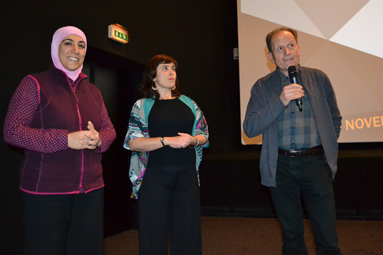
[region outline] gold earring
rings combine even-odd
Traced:
[[[171,90],[173,90],[177,87],[175,85]]]
[[[152,88],[151,86],[152,90],[156,91],[154,90],[157,90],[157,86],[156,88],[155,83],[156,82],[152,81]],[[153,85],[154,85],[154,86],[153,87]]]

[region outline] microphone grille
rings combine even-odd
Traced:
[[[288,73],[292,73],[297,71],[296,68],[296,66],[292,65],[294,66],[289,66],[288,69]]]

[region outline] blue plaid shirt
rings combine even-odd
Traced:
[[[302,99],[303,104],[302,106],[303,110],[300,112],[296,104],[295,100],[290,102],[287,106],[283,113],[279,116],[278,121],[278,126],[279,148],[288,150],[293,149],[304,149],[311,148],[316,146],[321,145],[319,134],[317,129],[311,106],[310,100],[308,94],[306,90],[303,85],[304,94],[306,95]],[[282,88],[287,85],[291,84],[289,77],[287,77],[280,71],[281,83]],[[299,84],[302,84],[301,81],[298,76]]]

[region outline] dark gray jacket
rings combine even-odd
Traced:
[[[280,95],[282,91],[280,78],[278,68],[275,71],[258,80],[253,86],[251,90],[251,97],[249,101],[243,126],[245,134],[249,137],[254,137],[263,134],[263,143],[260,162],[261,179],[261,183],[266,186],[276,187],[276,179],[275,181],[278,153],[278,116],[285,110],[285,106],[280,99]],[[334,179],[337,169],[337,161],[338,147],[337,140],[340,134],[341,122],[342,117],[338,108],[334,91],[327,75],[319,70],[300,66],[298,68],[301,81],[308,93],[312,107],[314,116],[319,134],[325,153],[326,159],[332,171]]]

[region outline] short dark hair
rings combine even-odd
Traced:
[[[268,50],[272,53],[272,47],[271,40],[274,35],[278,32],[283,31],[287,31],[293,34],[294,37],[297,43],[298,43],[298,34],[296,30],[288,27],[282,27],[275,29],[269,33],[266,37],[266,42]]]
[[[175,66],[176,70],[178,69],[178,65],[177,61],[173,58],[164,54],[160,54],[151,58],[148,62],[145,68],[143,79],[143,81],[139,86],[139,90],[144,98],[153,98],[155,95],[155,99],[159,99],[160,95],[157,91],[152,89],[153,84],[153,80],[156,76],[157,68],[160,64],[166,63],[164,64],[173,63]],[[181,94],[178,89],[179,87],[179,80],[177,75],[175,83],[175,87],[176,88],[171,91],[173,96],[179,97]]]

